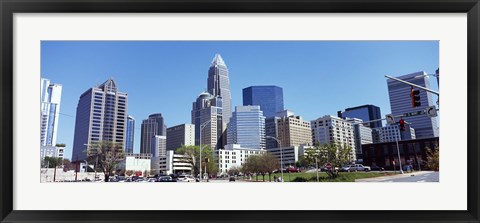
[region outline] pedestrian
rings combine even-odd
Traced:
[[[274,176],[274,182],[277,182],[277,176]]]

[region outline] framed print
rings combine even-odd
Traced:
[[[479,9],[478,0],[456,1],[321,1],[182,1],[178,2],[155,0],[143,2],[123,1],[4,1],[0,3],[2,14],[1,62],[2,74],[1,151],[1,222],[90,221],[94,222],[141,221],[176,222],[263,222],[276,221],[299,222],[368,222],[381,220],[407,222],[479,222],[478,135],[478,35]]]

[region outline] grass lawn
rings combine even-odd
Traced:
[[[395,173],[389,172],[342,172],[338,173],[338,177],[333,179],[329,178],[325,172],[319,172],[319,182],[355,182],[355,179],[368,178],[384,176],[388,175],[392,175]],[[315,182],[317,181],[315,172],[311,173],[299,172],[301,173],[284,173],[284,182],[295,182],[295,178],[302,178],[309,182]],[[273,182],[273,177],[276,176],[278,177],[282,175],[280,173],[276,173],[271,175],[271,179]],[[260,174],[258,177],[258,181],[262,181],[263,178]],[[265,175],[265,181],[269,181],[268,175]],[[256,181],[256,177],[252,177],[252,181]]]

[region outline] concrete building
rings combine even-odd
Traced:
[[[152,157],[152,170],[154,170],[156,174],[167,174],[165,175],[174,174],[189,174],[189,175],[193,174],[193,167],[192,158],[187,155],[177,154],[172,150],[167,150],[165,156],[156,157]]]
[[[151,149],[152,157],[155,157],[166,156],[166,148],[167,136],[155,135],[157,136],[152,137],[152,141],[151,144],[152,148]]]
[[[312,146],[300,145],[302,146],[294,146],[278,148],[271,148],[266,151],[271,154],[277,158],[278,162],[283,164],[283,167],[294,166],[295,166],[296,162],[304,155],[305,149],[314,147]]]
[[[135,120],[133,116],[128,115],[127,118],[127,122],[126,137],[126,141],[125,152],[128,153],[133,153],[134,147],[134,140]]]
[[[357,161],[362,161],[362,147],[360,147],[364,144],[369,144],[373,143],[373,138],[372,129],[369,127],[365,126],[362,124],[363,120],[355,118],[347,118],[346,121],[352,123],[354,132],[355,148],[356,157]]]
[[[384,127],[378,128],[373,129],[373,135],[378,135],[378,140],[373,141],[373,143],[394,142],[397,140],[399,141],[406,140],[416,139],[416,135],[415,130],[410,125],[406,124],[405,125],[405,131],[400,131],[399,126],[397,125],[388,125]]]
[[[227,139],[228,144],[239,144],[243,147],[255,149],[265,149],[265,118],[262,111],[260,110],[260,106],[257,105],[253,106],[236,106],[228,125],[228,135]]]
[[[125,170],[126,171],[130,170],[136,172],[140,172],[144,173],[146,171],[149,173],[151,169],[151,158],[152,158],[151,154],[138,154],[128,153],[126,154],[125,155],[125,159],[120,162],[117,166],[117,169]]]
[[[420,98],[421,106],[412,108],[411,98],[410,96],[411,86],[394,80],[388,79],[387,81],[391,110],[393,115],[400,115],[411,112],[422,110],[429,106],[433,106],[434,103],[432,94],[420,89]],[[431,118],[426,115],[417,115],[419,116],[404,117],[405,122],[411,123],[411,127],[415,129],[416,138],[425,138],[438,137],[438,126],[436,117]],[[397,77],[397,78],[423,87],[430,88],[430,83],[429,76],[424,72],[422,71]]]
[[[152,140],[153,137],[157,135],[162,136],[166,136],[166,130],[167,128],[165,124],[164,119],[161,113],[155,113],[157,114],[153,114],[149,115],[148,119],[143,120],[141,126],[141,139],[140,152],[143,153],[148,153],[152,154],[151,148],[152,148],[151,144]]]
[[[41,160],[44,160],[45,157],[49,157],[62,158],[63,160],[64,156],[64,153],[65,147],[49,146],[41,146],[40,152],[40,156]]]
[[[338,117],[345,119],[348,118],[355,118],[360,119],[366,122],[374,120],[382,119],[383,118],[379,107],[374,105],[361,105],[363,106],[359,106],[350,108],[346,108],[345,111],[338,111]],[[367,123],[364,125],[373,128],[382,127],[382,122],[381,120],[373,122]]]
[[[208,92],[202,92],[197,98],[195,102],[193,102],[192,109],[192,123],[195,127],[195,145],[199,145],[201,140],[201,145],[207,145],[214,149],[218,149],[222,148],[225,143],[226,134],[224,134],[225,129],[223,120],[224,120],[222,107],[223,101],[221,97],[215,97]],[[202,126],[202,132],[199,131]],[[201,133],[201,139],[200,138]]]
[[[246,148],[238,144],[227,144],[223,150],[216,150],[216,154],[218,161],[219,172],[218,175],[224,175],[228,174],[228,170],[233,167],[241,167],[246,161],[251,156],[256,155],[260,155],[266,152],[266,150]]]
[[[195,145],[195,125],[193,124],[182,124],[180,125],[175,126],[168,128],[167,129],[167,150],[175,150],[183,146],[183,145],[187,146],[191,146]]]
[[[275,115],[280,118],[276,119],[277,127],[276,125],[277,131],[277,137],[281,143],[281,147],[285,147],[305,145],[311,145],[312,141],[312,134],[310,122],[306,121],[300,116],[295,116],[293,112],[288,110],[283,110],[285,111],[280,112]]]
[[[122,144],[122,147],[125,151],[127,116],[127,108],[128,98],[127,93],[119,92],[115,81],[111,78],[99,86],[95,87],[89,89],[81,95],[77,107],[74,138],[72,157],[72,161],[83,160],[87,157],[84,152],[87,148],[86,144],[90,145],[96,142],[103,141],[109,141]]]
[[[311,125],[313,136],[313,143],[317,142],[321,144],[336,144],[340,146],[344,146],[348,147],[352,149],[352,160],[356,160],[354,132],[353,124],[336,116],[326,115],[322,117],[315,120],[311,121]]]
[[[252,105],[258,105],[263,112],[263,115],[267,118],[274,117],[276,113],[284,110],[283,89],[277,86],[251,86],[243,89],[243,106]]]
[[[41,146],[55,146],[56,144],[59,114],[60,109],[62,89],[62,85],[58,84],[51,84],[49,79],[41,78],[41,130],[40,134]]]

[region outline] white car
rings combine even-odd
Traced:
[[[185,175],[181,175],[177,177],[177,182],[195,182],[195,179],[191,176]]]
[[[347,172],[358,171],[364,171],[366,172],[371,171],[371,167],[369,166],[364,166],[361,164],[351,164],[353,165],[349,165],[342,167],[341,171]]]

